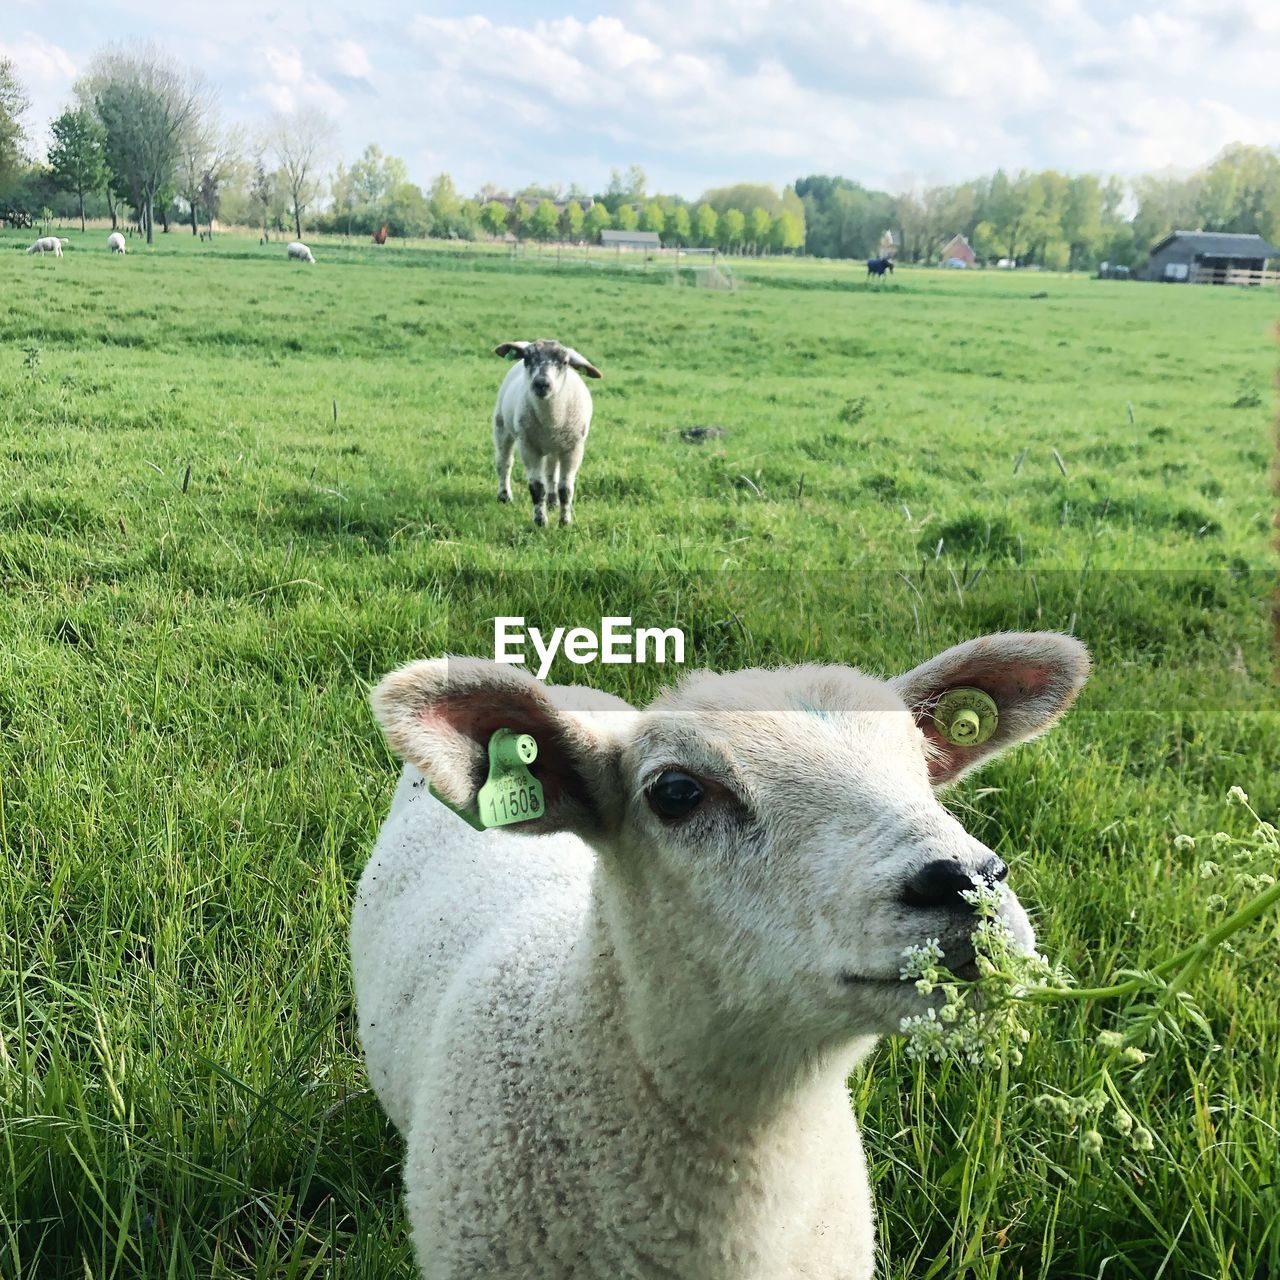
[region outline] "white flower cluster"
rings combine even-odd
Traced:
[[[957,1060],[975,1066],[997,1067],[1006,1061],[1015,1066],[1022,1061],[1021,1046],[1030,1039],[1030,1032],[1019,1022],[1018,998],[1031,988],[1066,979],[1041,955],[1022,955],[1000,914],[1000,893],[995,888],[979,888],[963,894],[980,916],[973,938],[979,982],[966,984],[945,968],[943,948],[935,938],[903,952],[902,980],[913,981],[922,997],[939,996],[941,1002],[900,1021],[900,1031],[907,1037],[906,1054],[921,1061]]]
[[[1135,1152],[1144,1153],[1153,1152],[1155,1145],[1154,1136],[1148,1128],[1138,1123],[1116,1094],[1100,1084],[1077,1096],[1044,1093],[1033,1100],[1042,1110],[1058,1116],[1068,1124],[1080,1126],[1080,1141],[1087,1155],[1101,1155],[1105,1141],[1099,1126],[1104,1115],[1110,1110],[1109,1123],[1119,1137],[1127,1140]],[[1106,1036],[1119,1033],[1102,1033]]]

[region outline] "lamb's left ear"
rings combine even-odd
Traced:
[[[891,684],[907,704],[929,742],[929,777],[935,787],[947,786],[969,770],[1014,745],[1047,730],[1073,702],[1089,675],[1090,659],[1086,647],[1071,636],[1043,631],[1039,633],[997,633],[957,645],[893,680]],[[960,746],[944,737],[933,715],[946,692],[963,688],[977,689],[994,700],[997,710],[996,730],[983,742]]]
[[[568,365],[591,378],[599,379],[603,377],[601,371],[574,349],[568,349]]]
[[[501,344],[495,348],[494,354],[500,357],[506,357],[512,353],[522,357],[526,348],[531,344],[526,341],[509,341]]]

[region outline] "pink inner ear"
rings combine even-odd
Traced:
[[[502,728],[533,735],[538,745],[538,756],[528,770],[543,786],[548,815],[553,818],[557,806],[569,797],[590,809],[594,808],[588,789],[574,764],[562,725],[536,698],[527,698],[514,707],[510,698],[487,697],[479,693],[444,697],[420,713],[423,722],[442,721],[453,731],[476,742],[485,754],[480,757],[477,774],[472,780],[475,789],[484,784],[488,769],[488,745],[493,733]]]
[[[934,783],[946,781],[989,752],[994,740],[975,746],[959,746],[946,741],[938,731],[933,721],[932,708],[938,698],[949,689],[959,687],[978,688],[993,698],[1003,717],[1006,708],[1017,702],[1042,695],[1051,683],[1051,669],[1045,664],[1013,664],[985,659],[979,654],[959,669],[950,673],[945,685],[929,692],[916,711],[916,723],[926,737],[929,774]]]

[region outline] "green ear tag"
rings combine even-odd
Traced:
[[[537,745],[533,736],[499,728],[489,739],[489,776],[479,791],[475,810],[460,808],[447,801],[432,787],[431,793],[475,829],[480,830],[530,821],[542,816],[545,808],[542,784],[529,773],[527,766],[537,758]]]
[[[934,724],[942,738],[950,744],[960,746],[973,746],[986,742],[994,733],[998,724],[998,708],[993,699],[983,691],[970,687],[956,687],[942,694],[933,711]]]

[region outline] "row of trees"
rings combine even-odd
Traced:
[[[385,224],[393,236],[596,241],[607,228],[655,231],[666,244],[741,252],[806,252],[817,256],[865,258],[879,253],[884,232],[892,229],[902,261],[936,261],[952,235],[965,234],[981,260],[1009,259],[1056,269],[1089,269],[1102,260],[1136,265],[1155,241],[1176,227],[1256,232],[1273,241],[1280,237],[1280,149],[1235,144],[1191,176],[1147,175],[1132,182],[1046,171],[995,174],[971,181],[891,195],[839,176],[808,176],[782,191],[756,183],[707,190],[697,201],[648,192],[644,169],[613,170],[607,188],[591,196],[580,187],[530,186],[509,197],[491,186],[466,199],[443,173],[424,191],[410,181],[405,162],[370,144],[356,161],[329,169],[335,130],[329,119],[312,110],[274,117],[253,138],[222,123],[216,95],[198,73],[175,63],[152,45],[102,51],[75,87],[75,101],[53,122],[46,166],[24,158],[22,120],[28,101],[13,65],[0,59],[0,205],[65,211],[68,200],[80,219],[107,213],[114,228],[125,205],[148,240],[177,217],[189,222],[193,233],[215,220],[303,235],[304,226],[364,237]]]
[[[869,190],[845,178],[817,176],[800,179],[794,187],[804,206],[807,252],[828,257],[870,257],[878,251],[883,231],[894,229],[900,260],[936,261],[947,242],[956,234],[966,235],[979,259],[993,261],[1004,258],[1054,269],[1090,269],[1102,261],[1135,266],[1161,237],[1178,228],[1257,233],[1275,244],[1280,237],[1280,149],[1232,144],[1205,168],[1188,176],[1146,175],[1129,182],[1086,174],[1070,176],[1051,170],[1010,174],[1003,171],[962,184],[932,187],[898,195]]]
[[[645,171],[634,165],[625,173],[614,170],[608,189],[592,197],[580,188],[529,186],[510,196],[489,185],[472,198],[463,198],[449,174],[438,175],[425,193],[409,181],[405,163],[372,143],[349,167],[339,163],[331,179],[331,206],[317,214],[314,222],[320,230],[364,236],[386,224],[391,235],[473,239],[481,236],[597,243],[602,231],[609,229],[656,231],[665,244],[720,249],[729,252],[793,251],[804,247],[804,207],[790,190],[782,195],[766,186],[732,188],[708,193],[696,205],[671,195],[647,195]]]
[[[125,205],[150,243],[157,218],[167,232],[171,218],[181,215],[197,234],[202,220],[211,227],[229,188],[242,191],[269,211],[283,200],[299,235],[304,214],[320,193],[333,125],[317,112],[275,117],[264,130],[251,160],[245,133],[222,123],[216,93],[198,72],[177,63],[151,45],[109,49],[97,55],[74,87],[75,100],[51,123],[47,165],[29,164],[24,157],[22,117],[28,104],[11,62],[0,62],[0,203],[31,210],[70,195],[84,228],[86,214],[105,211],[115,229]]]

